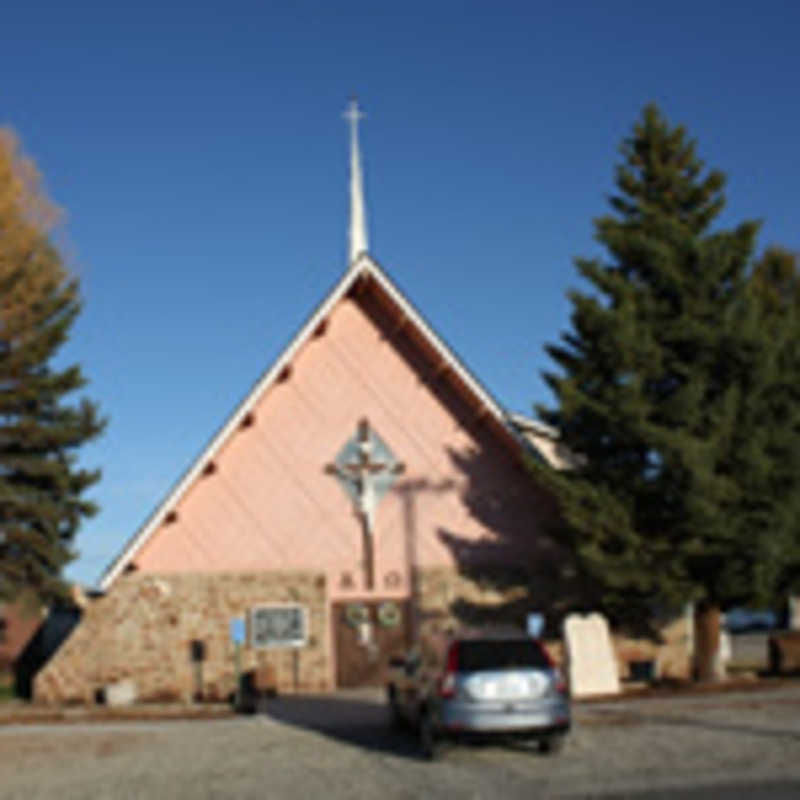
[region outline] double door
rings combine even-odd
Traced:
[[[342,601],[333,603],[332,608],[333,639],[336,658],[336,681],[339,688],[385,685],[388,675],[388,663],[390,658],[404,655],[410,644],[411,625],[410,604],[407,600],[391,598],[383,599],[372,598],[368,600]]]

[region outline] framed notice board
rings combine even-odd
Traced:
[[[308,615],[306,606],[287,604],[266,604],[251,608],[249,616],[249,636],[250,646],[256,648],[294,648],[306,646],[308,639]]]

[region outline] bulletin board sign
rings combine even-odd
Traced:
[[[306,606],[287,604],[266,604],[252,608],[249,615],[249,636],[250,646],[254,648],[295,648],[307,646],[308,638],[308,615]]]

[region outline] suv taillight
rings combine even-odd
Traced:
[[[553,672],[553,685],[556,692],[563,694],[568,694],[568,687],[564,676],[560,669],[554,667]]]
[[[443,698],[451,698],[455,696],[456,686],[456,680],[455,675],[458,669],[458,644],[454,642],[450,646],[447,656],[447,660],[445,672],[439,684],[439,695]]]
[[[564,694],[568,694],[568,686],[565,678],[560,668],[557,667],[551,655],[545,646],[540,643],[541,652],[552,670],[552,685],[554,690],[559,693]]]

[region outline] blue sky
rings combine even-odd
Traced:
[[[521,412],[550,399],[539,375],[549,365],[542,348],[569,324],[566,289],[575,285],[574,256],[599,254],[590,221],[605,212],[618,146],[646,102],[655,100],[672,122],[685,122],[707,163],[728,173],[728,205],[720,224],[763,218],[761,241],[799,249],[800,123],[800,5],[789,2],[675,2],[654,8],[644,2],[327,2],[43,3],[35,0],[4,10],[0,41],[0,124],[13,126],[44,174],[49,193],[67,212],[67,249],[84,288],[85,309],[60,360],[81,362],[91,382],[87,392],[111,419],[104,438],[83,451],[83,462],[102,467],[105,478],[91,493],[103,510],[81,530],[70,577],[91,584],[300,326],[345,267],[347,216],[347,130],[340,113],[354,92],[369,116],[362,128],[371,251],[504,406]]]

